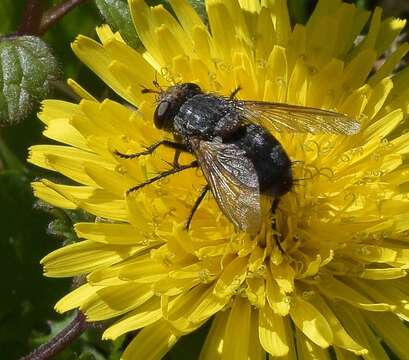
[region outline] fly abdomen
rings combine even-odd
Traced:
[[[269,132],[259,125],[252,124],[241,127],[235,134],[230,141],[236,144],[242,149],[246,151],[246,155],[253,162],[258,178],[260,191],[275,196],[280,196],[286,193],[291,189],[293,182],[291,168],[291,161],[280,143]]]

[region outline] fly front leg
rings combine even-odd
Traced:
[[[241,86],[237,86],[230,95],[229,97],[230,99],[234,99],[238,92],[242,89]]]
[[[124,159],[132,159],[151,154],[160,146],[165,146],[177,150],[175,151],[183,152],[189,152],[185,145],[180,143],[174,142],[167,140],[163,140],[159,142],[154,144],[153,144],[148,147],[147,147],[145,151],[129,154],[125,154],[120,152],[116,150],[115,149],[114,154]]]

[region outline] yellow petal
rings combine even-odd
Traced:
[[[388,313],[381,313],[363,312],[363,314],[373,328],[382,338],[393,352],[400,359],[405,360],[409,359],[409,355],[406,346],[403,344],[407,344],[407,340],[409,337],[409,329],[405,325],[396,315]]]
[[[337,317],[342,319],[342,323],[348,333],[361,345],[368,350],[368,354],[365,355],[365,359],[372,360],[386,360],[390,359],[383,347],[379,342],[378,339],[368,325],[368,323],[360,311],[355,308],[340,302],[331,302],[331,307]]]
[[[71,186],[55,184],[47,180],[42,180],[43,183],[57,193],[71,202],[93,214],[101,217],[121,221],[128,221],[128,214],[126,210],[125,201],[112,196],[100,189],[84,186]]]
[[[71,79],[67,79],[67,83],[74,93],[78,95],[80,98],[95,101],[97,101],[97,99],[86,90],[78,84],[75,80]]]
[[[45,183],[41,182],[33,182],[31,185],[33,189],[35,196],[52,205],[58,207],[68,209],[76,209],[77,205],[49,187]]]
[[[247,360],[249,356],[249,338],[250,332],[251,310],[251,306],[247,299],[236,296],[233,303],[226,326],[223,345],[223,359],[233,360],[238,359]],[[240,341],[236,340],[240,339]]]
[[[380,33],[377,39],[375,47],[380,55],[390,47],[392,43],[404,28],[406,24],[406,20],[397,18],[389,17],[382,22],[379,33]]]
[[[403,43],[394,51],[392,55],[388,57],[382,65],[368,81],[368,85],[374,85],[379,83],[383,79],[391,75],[396,66],[409,50],[409,44]]]
[[[177,16],[177,17],[184,29],[187,36],[192,36],[195,28],[198,27],[205,29],[204,25],[201,20],[199,16],[189,3],[188,1],[184,0],[170,0],[170,3]]]
[[[153,296],[153,292],[149,285],[133,285],[126,283],[124,285],[110,286],[96,291],[96,296],[81,305],[81,310],[86,314],[88,321],[99,321],[109,319],[128,312],[143,304]]]
[[[141,244],[149,242],[139,230],[128,224],[118,224],[96,223],[75,223],[75,229],[78,236],[86,239],[108,244],[125,245],[132,245]]]
[[[224,340],[224,336],[227,323],[229,315],[229,311],[224,311],[216,314],[212,321],[212,324],[209,331],[204,344],[203,344],[200,355],[199,360],[218,360],[222,359],[223,354]]]
[[[267,305],[260,309],[259,320],[259,338],[260,342],[263,347],[270,355],[279,357],[287,355],[289,351],[289,347],[287,343],[286,334],[284,326],[284,322],[283,317],[274,313],[268,305]]]
[[[317,286],[322,293],[327,296],[334,299],[340,299],[354,306],[360,307],[360,308],[372,311],[389,311],[394,309],[394,306],[385,303],[373,301],[367,297],[362,293],[349,286],[345,283],[334,278],[329,281],[324,281],[317,284]]]
[[[125,351],[122,355],[122,359],[127,360],[133,360],[138,358],[148,360],[152,360],[161,359],[177,341],[178,337],[169,327],[165,321],[159,319],[159,321],[151,325],[144,327],[136,336],[127,347]]]
[[[320,311],[307,301],[296,295],[293,299],[293,303],[290,312],[290,316],[297,327],[313,342],[322,348],[325,348],[329,346],[333,343],[333,335],[332,330],[324,316],[320,312]]]
[[[298,329],[296,329],[296,335],[297,353],[300,359],[321,360],[331,360],[328,350],[317,345],[313,342],[303,333]]]
[[[132,255],[145,249],[145,246],[118,246],[95,243],[89,240],[85,240],[77,243],[60,248],[44,257],[41,261],[44,267],[45,276],[56,277],[61,277],[74,276],[90,272],[97,269],[112,265]]]
[[[214,295],[213,294],[215,288],[211,287],[203,293],[194,311],[190,314],[190,318],[191,318],[193,322],[199,322],[203,321],[207,319],[222,309],[223,309],[229,299],[221,299]]]
[[[246,274],[247,270],[248,257],[237,257],[227,265],[218,279],[214,288],[214,294],[221,298],[226,297],[232,295],[237,288],[242,284],[245,279]]]
[[[48,169],[60,172],[66,176],[84,185],[95,185],[95,182],[84,173],[84,163],[89,162],[98,166],[110,169],[114,168],[113,164],[104,160],[97,155],[67,146],[45,145],[38,145],[30,148],[30,152],[28,161],[38,166]]]
[[[320,310],[322,314],[326,319],[332,330],[334,335],[333,342],[334,345],[352,352],[358,355],[364,355],[368,353],[367,349],[363,347],[352,338],[343,327],[338,319],[327,304],[325,299],[318,295],[314,295],[310,300],[315,307]]]
[[[248,360],[265,360],[266,356],[266,352],[262,346],[259,339],[259,313],[258,309],[253,308],[251,314],[251,319],[249,335],[249,343]]]
[[[85,284],[80,286],[66,295],[57,302],[55,306],[55,310],[61,313],[77,308],[79,308],[82,304],[86,302],[94,296],[95,296],[96,290],[98,289],[93,287],[88,284]]]
[[[123,83],[110,73],[109,68],[110,65],[114,60],[101,44],[87,37],[79,35],[72,45],[72,49],[74,52],[81,60],[85,64],[116,92],[122,97],[134,105],[138,105],[138,98],[134,96],[127,91],[127,84]]]
[[[247,278],[246,281],[248,287],[246,289],[246,294],[249,301],[251,303],[257,307],[257,308],[261,308],[265,306],[266,295],[265,290],[265,280],[260,278]]]
[[[268,302],[270,306],[276,314],[283,316],[287,315],[290,309],[290,305],[291,301],[289,296],[285,295],[281,290],[277,284],[274,278],[269,274],[266,281],[266,294]]]

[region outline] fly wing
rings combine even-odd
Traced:
[[[242,118],[249,121],[274,130],[278,132],[291,132],[316,134],[321,133],[329,133],[345,135],[352,135],[358,133],[360,129],[360,125],[357,120],[346,115],[340,113],[314,108],[278,103],[255,101],[241,101],[236,101],[235,105],[241,114]]]
[[[261,214],[260,195],[258,177],[253,164],[246,156],[244,151],[234,144],[223,144],[220,140],[216,139],[212,141],[197,141],[192,146],[205,177],[220,208],[226,216],[238,229],[246,231],[252,234],[256,234],[260,228],[261,224]]]

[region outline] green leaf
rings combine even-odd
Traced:
[[[34,106],[48,94],[51,80],[56,80],[59,76],[59,67],[48,46],[39,38],[32,36],[22,36],[20,37],[4,37],[0,39],[0,89],[2,89],[0,93],[0,126],[9,125],[18,123],[30,114]]]
[[[68,224],[64,221],[60,219],[56,219],[51,222],[50,223],[48,227],[48,233],[53,236],[58,237],[64,240],[64,243],[71,243],[79,241],[74,231],[72,226],[66,225]]]
[[[87,351],[87,352],[82,353],[78,358],[78,360],[96,360],[95,356],[90,352]]]
[[[124,0],[95,0],[97,6],[101,14],[107,23],[111,26],[114,31],[119,31],[126,42],[132,47],[137,48],[141,46],[138,36],[133,25],[132,20],[127,2]]]

